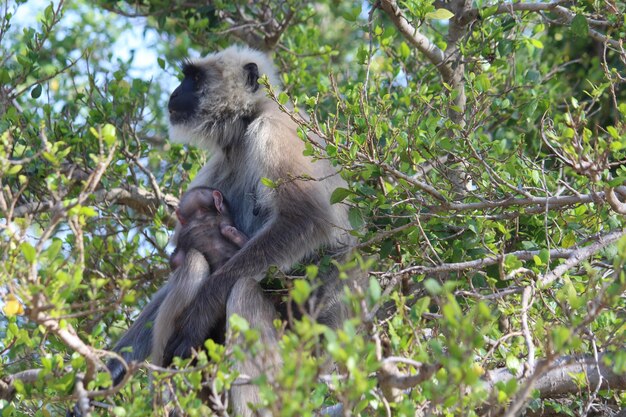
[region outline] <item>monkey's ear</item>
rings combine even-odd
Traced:
[[[216,210],[221,214],[224,212],[224,201],[223,196],[221,192],[217,190],[213,190],[212,193]]]
[[[256,92],[259,88],[258,80],[260,76],[259,77],[259,72],[258,67],[256,63],[248,63],[243,67],[246,72],[247,77],[246,80],[246,86],[250,88],[252,92]]]

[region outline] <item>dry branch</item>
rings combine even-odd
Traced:
[[[536,379],[533,385],[534,389],[538,390],[540,398],[554,398],[568,394],[577,393],[581,389],[570,375],[584,373],[588,386],[595,386],[602,382],[602,389],[626,389],[626,375],[621,375],[614,372],[611,367],[605,364],[607,353],[599,354],[598,361],[591,356],[567,356],[558,358],[551,362],[546,371]],[[516,377],[505,367],[487,372],[484,379],[489,389],[494,390],[497,383],[504,383]],[[538,367],[542,365],[539,360]],[[526,381],[522,379],[522,384]]]
[[[434,44],[431,40],[421,33],[410,23],[408,19],[400,9],[395,0],[382,0],[380,3],[381,8],[384,10],[407,41],[425,55],[430,62],[436,67],[446,82],[451,82],[455,72],[446,64],[444,52]]]
[[[130,186],[127,188],[115,188],[107,190],[102,189],[93,193],[93,202],[98,203],[119,204],[124,205],[138,212],[147,216],[153,216],[156,211],[162,202],[157,198],[155,194],[140,188]],[[15,208],[13,213],[14,217],[23,217],[27,215],[32,215],[61,208],[60,203],[49,201],[43,202],[37,202],[27,203]],[[178,198],[166,193],[163,197],[163,202],[172,208],[178,206]],[[174,217],[170,215],[171,225],[175,223]]]
[[[605,235],[599,237],[597,241],[588,246],[582,247],[574,250],[565,262],[543,276],[538,282],[539,286],[544,287],[549,285],[572,268],[594,255],[598,252],[626,235],[626,230],[621,229],[619,230],[615,230]]]

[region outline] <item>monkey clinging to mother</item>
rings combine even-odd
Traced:
[[[173,240],[189,249],[193,256],[183,255],[182,266],[175,269],[170,280],[178,273],[179,283],[187,279],[184,274],[200,275],[189,301],[176,318],[168,318],[173,327],[159,362],[168,365],[175,356],[189,357],[194,349],[198,349],[226,317],[236,313],[261,332],[263,343],[270,345],[278,343],[272,321],[276,313],[274,306],[265,299],[260,283],[271,265],[288,272],[296,263],[317,263],[326,255],[342,260],[353,246],[346,205],[330,203],[330,196],[337,187],[345,187],[345,182],[327,159],[314,159],[304,155],[305,143],[297,134],[298,125],[284,112],[259,83],[260,76],[266,76],[272,88],[279,88],[278,78],[272,63],[263,53],[245,47],[233,46],[222,51],[183,63],[183,79],[171,95],[169,102],[170,136],[172,141],[196,146],[207,150],[210,159],[187,188],[210,187],[223,195],[236,230],[249,238],[238,251],[216,270],[209,270],[208,264],[196,255],[202,252],[202,243],[180,242],[186,236],[177,232]],[[345,318],[346,308],[342,300],[344,281],[339,280],[338,271],[333,265],[320,269],[310,300],[306,303],[308,312],[320,323],[337,329]],[[152,349],[152,329],[146,324],[155,320],[160,306],[174,284],[168,283],[156,294],[137,320],[115,347],[126,361],[146,360]],[[255,401],[253,389],[240,388],[240,392],[231,391],[232,401],[236,414],[251,415],[244,405]],[[114,379],[119,381],[125,370],[121,364],[114,360],[109,366]],[[279,358],[267,357],[267,367],[275,366]],[[316,141],[323,147],[320,139],[311,135],[308,140]],[[253,372],[243,364],[240,372]]]

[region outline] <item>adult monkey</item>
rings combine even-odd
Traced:
[[[174,356],[189,356],[192,349],[200,347],[221,319],[235,313],[247,319],[251,326],[261,330],[261,340],[269,346],[269,355],[258,359],[269,367],[279,361],[270,345],[277,343],[270,318],[273,306],[265,300],[259,283],[271,264],[288,271],[295,263],[319,260],[321,254],[335,255],[346,253],[353,245],[346,208],[343,204],[330,205],[330,194],[345,183],[327,160],[313,160],[303,155],[304,144],[297,134],[297,126],[260,87],[257,80],[265,74],[273,86],[279,85],[273,65],[263,53],[247,48],[234,46],[200,59],[186,62],[183,67],[184,78],[171,95],[169,103],[171,140],[191,144],[210,150],[210,159],[197,175],[189,187],[207,186],[221,190],[228,202],[236,228],[251,238],[224,266],[209,276],[206,270],[204,280],[192,302],[180,317],[164,352],[164,364],[169,364]],[[339,326],[344,318],[344,306],[341,300],[343,286],[333,266],[320,269],[316,289],[309,304],[318,321],[333,327]],[[156,294],[137,320],[114,348],[127,360],[144,360],[151,352],[152,329],[147,324],[155,319],[159,306],[167,294],[167,285]],[[250,412],[245,405],[257,402],[255,387],[240,387],[231,393],[235,413],[248,416]],[[125,370],[119,361],[108,363],[115,382],[120,381]],[[259,372],[258,364],[244,363],[239,371],[253,376]],[[197,273],[195,266],[186,263],[173,273]],[[271,180],[275,187],[271,188],[262,184],[263,177]]]
[[[184,79],[171,95],[168,108],[170,113],[170,136],[173,141],[192,144],[208,149],[212,155],[190,186],[209,186],[221,190],[230,203],[235,226],[251,239],[227,263],[202,284],[193,302],[182,315],[164,352],[165,363],[169,363],[174,356],[189,356],[192,349],[202,345],[206,336],[225,310],[229,295],[240,279],[261,280],[271,264],[287,270],[296,263],[316,254],[321,247],[331,254],[345,251],[352,245],[346,208],[343,204],[330,205],[330,195],[343,181],[327,160],[313,160],[303,155],[304,144],[297,134],[297,126],[258,85],[260,74],[265,74],[272,85],[277,85],[277,78],[272,65],[266,56],[257,51],[235,46],[201,59],[185,62],[183,69]],[[321,271],[313,302],[320,322],[336,328],[343,319],[343,307],[340,299],[342,286],[333,267]],[[275,186],[270,188],[261,183],[267,177]]]

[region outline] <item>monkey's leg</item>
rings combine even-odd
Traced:
[[[281,359],[278,353],[277,335],[273,323],[276,313],[274,306],[264,295],[261,287],[255,280],[242,278],[234,286],[229,296],[227,304],[227,317],[236,314],[247,320],[251,327],[257,329],[260,333],[260,344],[262,351],[254,357],[247,357],[244,362],[238,363],[237,368],[238,372],[254,379],[263,373],[274,373],[281,363]],[[233,414],[245,417],[270,415],[269,413],[261,412],[254,413],[247,404],[259,404],[258,388],[253,385],[233,385],[230,392],[233,409]],[[232,340],[232,343],[242,343],[241,336],[238,340]]]

